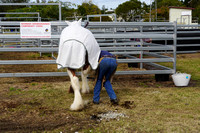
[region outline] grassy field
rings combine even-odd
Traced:
[[[0,83],[0,132],[39,132],[72,133],[77,132],[82,133],[95,133],[100,132],[104,133],[113,132],[119,133],[146,132],[161,132],[165,133],[174,132],[192,132],[196,133],[200,132],[200,54],[191,54],[177,55],[177,71],[184,72],[192,74],[192,78],[188,87],[175,87],[170,77],[170,81],[160,82],[156,82],[153,75],[114,76],[113,86],[120,101],[118,106],[112,106],[105,90],[103,87],[101,94],[101,102],[99,105],[95,105],[91,102],[93,94],[92,91],[94,85],[94,81],[90,79],[90,85],[91,93],[87,94],[83,94],[83,99],[88,102],[87,106],[81,111],[74,112],[69,110],[69,107],[73,101],[74,96],[72,93],[68,93],[69,83],[70,83],[68,77],[57,77],[25,78],[1,78]]]

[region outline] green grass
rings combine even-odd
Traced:
[[[197,57],[192,58],[194,57],[188,55],[188,54],[184,55],[178,55],[176,65],[176,71],[178,72],[191,74],[192,75],[192,79],[195,80],[200,80],[200,54],[197,54]],[[172,68],[173,64],[171,63],[159,63],[162,65],[166,66],[170,68]],[[188,58],[186,57],[189,56]],[[200,85],[200,82],[198,82],[199,83]]]
[[[179,58],[181,59],[177,59],[177,71],[188,73],[192,75],[192,79],[196,80],[200,80],[200,58],[189,59]]]

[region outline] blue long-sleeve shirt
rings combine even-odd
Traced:
[[[102,49],[100,54],[99,59],[103,57],[113,57],[114,59],[115,56],[107,51],[104,51]]]

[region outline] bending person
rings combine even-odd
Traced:
[[[102,87],[103,78],[105,77],[105,83],[104,81],[103,85],[105,88],[112,104],[118,104],[118,100],[116,95],[112,87],[110,80],[112,76],[115,72],[117,68],[117,66],[116,57],[110,53],[106,51],[101,51],[99,59],[99,65],[97,70],[97,80],[94,89],[93,103],[95,104],[99,104],[100,96],[100,94]]]

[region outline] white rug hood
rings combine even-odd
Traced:
[[[68,27],[64,28],[62,32],[61,33],[59,45],[58,57],[56,61],[56,62],[58,65],[58,69],[62,68],[67,67],[74,69],[78,69],[82,67],[85,63],[85,60],[86,50],[88,54],[88,59],[90,66],[91,64],[92,69],[96,69],[98,65],[98,61],[100,53],[100,48],[96,40],[91,32],[87,29],[82,27],[81,24],[81,19],[78,21],[70,22],[66,21],[66,22],[68,25]]]

